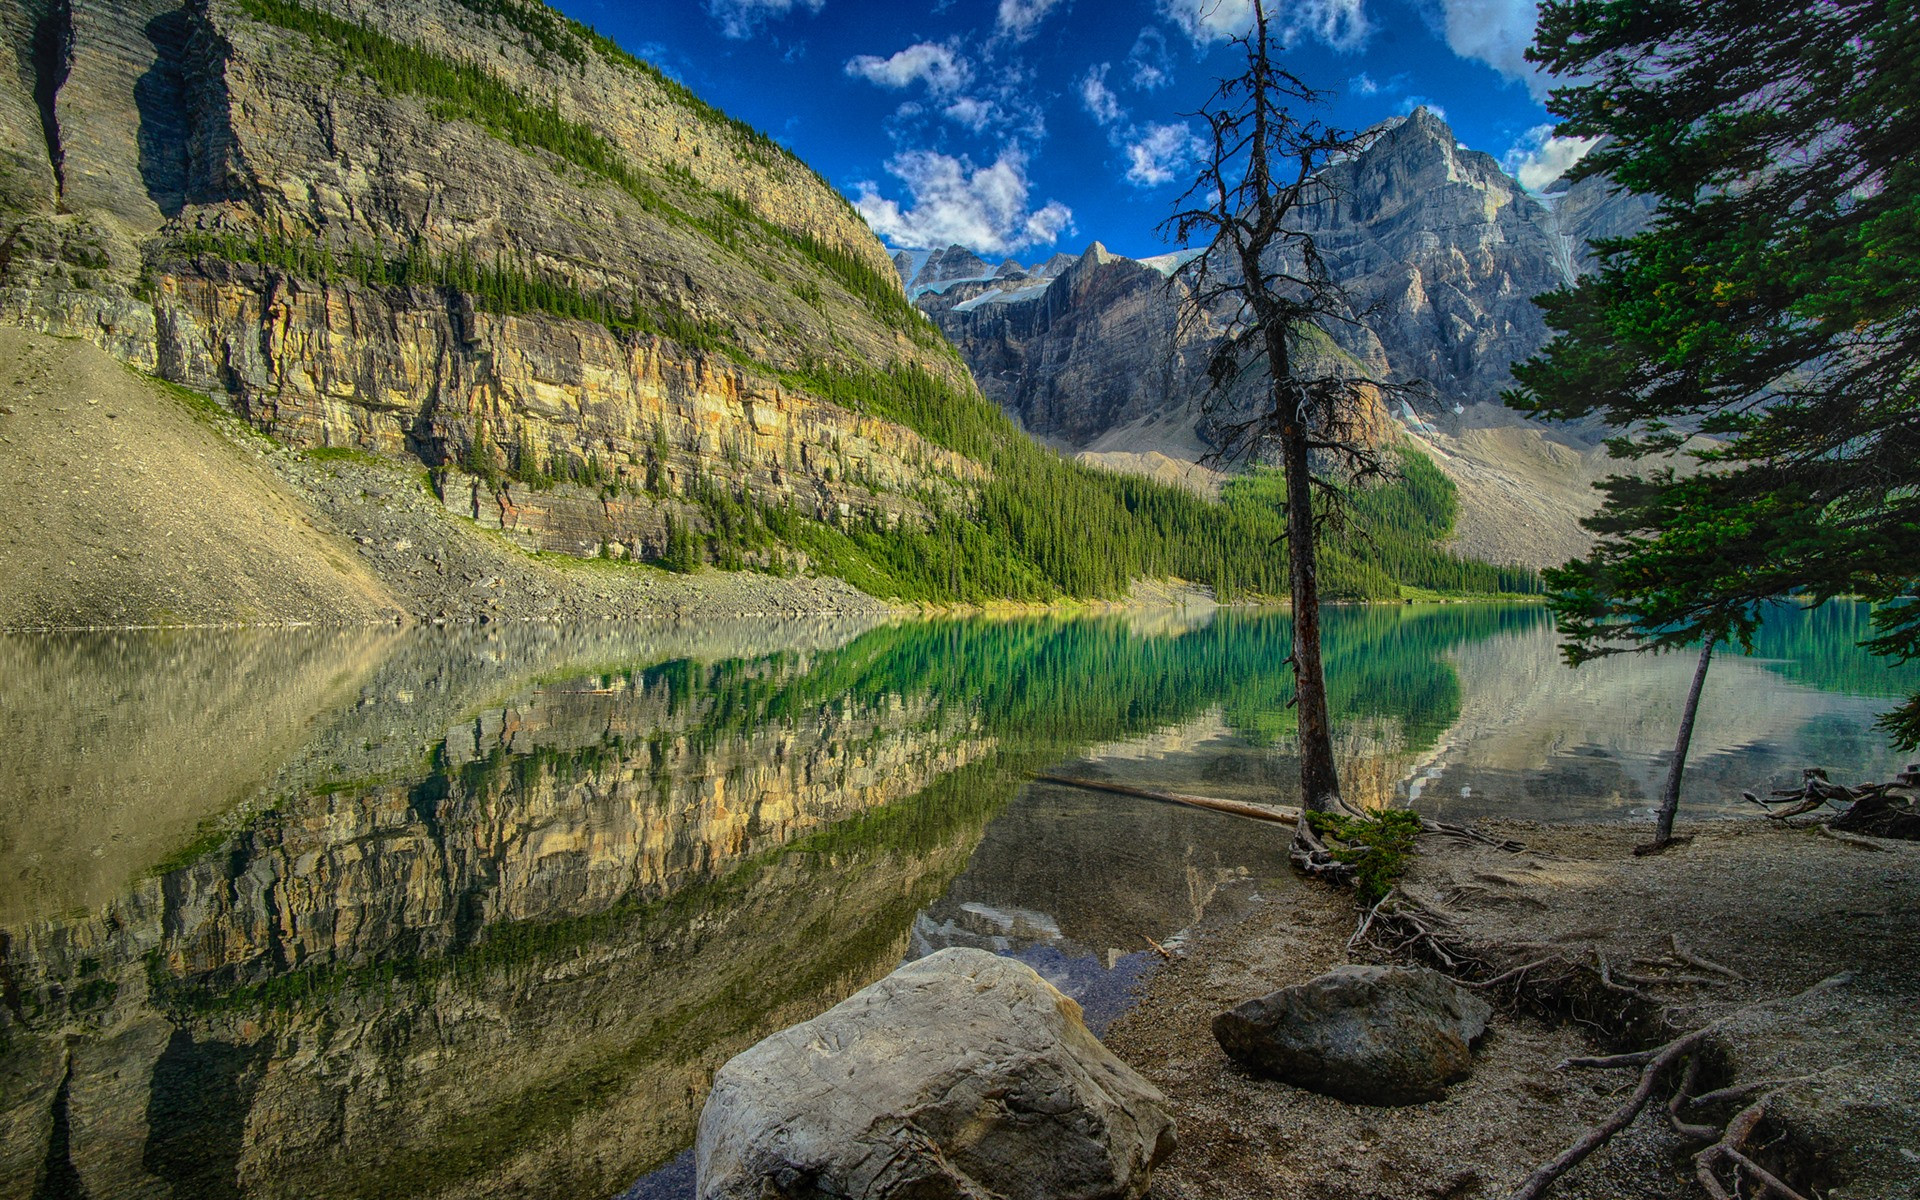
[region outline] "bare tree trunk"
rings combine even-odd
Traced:
[[[1707,636],[1702,647],[1684,708],[1656,819],[1656,833],[1650,849],[1664,848],[1672,840],[1672,830],[1678,805],[1682,777],[1688,754],[1699,701],[1718,635],[1714,633]]]
[[[1296,423],[1282,437],[1286,492],[1286,518],[1293,629],[1293,642],[1303,810],[1329,811],[1339,788],[1331,741],[1330,725],[1321,652],[1317,568],[1311,497],[1310,461],[1306,442]]]

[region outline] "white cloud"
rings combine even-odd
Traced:
[[[856,208],[876,233],[896,246],[939,247],[957,243],[984,255],[1006,255],[1038,244],[1049,244],[1074,228],[1070,208],[1052,199],[1037,209],[1030,209],[1026,155],[1018,144],[1008,146],[991,166],[975,167],[970,161],[929,150],[910,150],[887,162],[887,171],[905,184],[911,196],[910,209],[880,195],[877,184],[868,180],[857,185]]]
[[[1186,123],[1171,124],[1150,123],[1143,127],[1127,131],[1124,146],[1128,161],[1127,180],[1138,187],[1155,187],[1188,175],[1206,147]]]
[[[1380,84],[1367,73],[1363,71],[1349,79],[1348,88],[1350,94],[1357,96],[1371,96],[1377,94],[1380,90]]]
[[[824,0],[706,0],[707,11],[720,25],[723,36],[735,39],[747,39],[753,37],[765,23],[784,17],[797,8],[816,14],[824,8]]]
[[[901,89],[922,81],[935,96],[950,96],[964,89],[974,76],[971,63],[951,46],[921,41],[884,58],[874,55],[860,55],[848,61],[844,68],[846,75],[864,79],[882,87]]]
[[[1448,120],[1446,109],[1437,103],[1422,95],[1408,95],[1400,102],[1399,110],[1404,115],[1411,115],[1416,111],[1423,108],[1444,123]]]
[[[1132,85],[1138,89],[1150,92],[1173,83],[1173,60],[1168,51],[1165,35],[1152,25],[1142,28],[1129,54],[1127,62],[1132,69]]]
[[[1006,38],[1017,44],[1028,40],[1035,34],[1039,25],[1051,11],[1062,4],[1065,0],[999,0],[996,25],[996,35]]]
[[[1597,144],[1598,139],[1554,136],[1552,124],[1541,124],[1530,129],[1508,151],[1502,161],[1503,166],[1529,191],[1539,192],[1570,170]]]
[[[1365,0],[1268,0],[1269,31],[1282,43],[1291,47],[1304,38],[1313,38],[1340,52],[1359,50],[1374,30],[1365,10]],[[1253,0],[1159,0],[1162,13],[1200,47],[1246,34],[1253,27]]]
[[[1107,86],[1105,79],[1111,67],[1111,63],[1102,63],[1091,68],[1079,82],[1079,91],[1083,106],[1099,125],[1104,126],[1124,118],[1126,114],[1116,94]]]
[[[991,100],[973,96],[960,96],[947,105],[943,111],[946,116],[977,134],[989,127],[1004,121],[1004,117],[998,105]]]
[[[1524,59],[1524,52],[1534,39],[1537,16],[1536,0],[1426,0],[1419,6],[1428,23],[1457,55],[1487,64],[1506,78],[1524,82],[1535,99],[1544,100],[1553,85],[1553,80]]]
[[[1037,100],[1035,72],[1025,60],[1015,56],[996,57],[992,41],[981,47],[981,56],[970,56],[964,40],[955,38],[942,43],[919,42],[889,56],[860,55],[845,62],[844,73],[888,89],[902,90],[923,84],[926,102],[906,101],[899,106],[887,130],[897,146],[923,144],[932,138],[926,127],[927,117],[940,115],[977,135],[992,131],[1006,140],[1017,138],[1037,142],[1047,136],[1045,110]]]

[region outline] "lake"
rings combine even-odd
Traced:
[[[1296,802],[1285,615],[1224,610],[1145,612],[1077,619],[842,621],[140,633],[0,637],[0,993],[0,1194],[111,1197],[687,1196],[686,1150],[713,1070],[766,1033],[814,1015],[912,957],[957,944],[1017,955],[1082,1001],[1097,1028],[1117,1014],[1157,953],[1261,897],[1286,902],[1286,831],[1210,812],[1032,781],[1041,771],[1261,802]],[[1608,819],[1645,813],[1658,791],[1693,657],[1622,658],[1566,669],[1544,610],[1520,606],[1412,605],[1329,609],[1326,660],[1345,795],[1366,805],[1407,804],[1450,818]],[[1716,660],[1703,703],[1680,821],[1740,812],[1739,790],[1790,785],[1815,764],[1843,782],[1885,778],[1901,765],[1871,723],[1917,677],[1859,652],[1864,606],[1780,611],[1747,656]]]

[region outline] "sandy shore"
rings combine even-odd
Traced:
[[[1379,961],[1380,955],[1346,949],[1358,915],[1350,894],[1330,887],[1285,888],[1234,925],[1205,932],[1145,984],[1140,1006],[1111,1027],[1105,1041],[1168,1094],[1179,1124],[1180,1150],[1155,1174],[1152,1198],[1314,1197],[1329,1200],[1501,1197],[1614,1108],[1634,1083],[1633,1071],[1556,1070],[1563,1059],[1649,1040],[1649,1015],[1675,1033],[1722,1019],[1728,1027],[1715,1046],[1725,1084],[1809,1076],[1781,1088],[1755,1141],[1781,1170],[1826,1200],[1920,1196],[1920,1038],[1911,1017],[1920,993],[1920,843],[1881,842],[1872,850],[1754,818],[1698,826],[1692,841],[1658,857],[1634,858],[1641,827],[1504,824],[1496,831],[1527,843],[1521,855],[1428,840],[1404,889],[1449,918],[1451,934],[1499,968],[1552,957],[1586,970],[1602,954],[1616,971],[1656,980],[1619,993],[1615,1009],[1570,1017],[1545,983],[1494,988],[1503,1007],[1477,1052],[1475,1075],[1438,1102],[1393,1109],[1355,1106],[1247,1075],[1227,1063],[1210,1034],[1211,1017],[1241,1000],[1310,978],[1345,961]],[[1690,1143],[1675,1135],[1652,1109],[1554,1187],[1556,1198],[1699,1197]],[[1691,950],[1741,974],[1699,983],[1664,959],[1675,934]],[[1845,971],[1850,981],[1802,996],[1807,988]]]

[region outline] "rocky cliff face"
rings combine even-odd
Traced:
[[[1107,431],[1185,404],[1204,380],[1205,342],[1178,328],[1178,307],[1168,290],[1168,276],[1151,266],[1114,255],[1097,241],[1073,264],[1050,278],[1041,267],[1030,276],[928,289],[928,281],[916,278],[917,304],[940,324],[962,351],[983,391],[1035,433],[1083,446]]]
[[[1586,544],[1576,519],[1592,505],[1585,486],[1596,473],[1590,438],[1533,427],[1526,452],[1510,461],[1487,462],[1480,446],[1455,447],[1453,440],[1481,427],[1523,424],[1497,404],[1514,362],[1530,356],[1549,336],[1532,297],[1562,285],[1593,264],[1588,239],[1628,235],[1649,219],[1647,201],[1614,193],[1605,179],[1588,179],[1540,199],[1527,194],[1486,154],[1461,147],[1445,122],[1423,109],[1384,128],[1365,153],[1328,171],[1335,199],[1306,215],[1331,274],[1346,286],[1354,302],[1353,324],[1331,330],[1339,353],[1380,377],[1431,384],[1432,401],[1392,413],[1406,427],[1435,440],[1441,464],[1474,493],[1462,510],[1463,546],[1499,561],[1557,562]],[[1206,392],[1205,363],[1219,324],[1180,322],[1173,274],[1191,257],[1186,251],[1138,261],[1113,255],[1097,242],[1063,271],[1055,261],[1020,274],[991,272],[981,261],[955,266],[955,255],[900,256],[915,302],[955,340],[984,391],[1033,431],[1126,470],[1200,457],[1213,441],[1196,403]],[[1544,517],[1529,513],[1527,489],[1544,476],[1563,476],[1564,488],[1550,482]],[[1579,468],[1556,473],[1555,462],[1571,453]],[[1501,532],[1517,523],[1528,531],[1523,538]]]
[[[1615,196],[1604,179],[1583,181],[1543,202],[1525,193],[1489,155],[1460,147],[1446,123],[1423,109],[1386,127],[1365,153],[1328,171],[1335,199],[1307,212],[1306,226],[1355,303],[1355,327],[1332,331],[1342,350],[1369,369],[1399,380],[1423,379],[1433,387],[1440,410],[1494,401],[1510,381],[1510,366],[1542,345],[1548,333],[1531,299],[1564,283],[1591,263],[1586,239],[1630,233],[1650,211],[1639,198]],[[926,257],[910,281],[917,303],[955,340],[986,392],[1023,419],[1031,430],[1083,447],[1116,427],[1185,410],[1204,391],[1204,352],[1216,335],[1210,327],[1180,328],[1171,275],[1191,257],[1183,252],[1140,261],[1115,256],[1096,242],[1065,271],[1050,263],[1019,274],[996,274],[977,258],[956,268],[952,250]]]
[[[614,518],[526,528],[531,543],[578,552],[660,531],[692,481],[706,474],[744,475],[754,497],[816,515],[884,511],[897,520],[908,484],[951,493],[970,469],[902,428],[821,400],[791,372],[909,364],[964,384],[965,372],[894,290],[894,266],[845,201],[793,157],[534,0],[416,0],[379,6],[324,0],[0,0],[12,69],[0,75],[0,320],[95,342],[135,367],[221,396],[262,429],[298,446],[351,446],[466,469],[489,482],[571,480],[645,504],[623,537]]]

